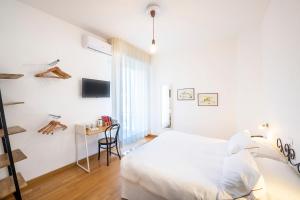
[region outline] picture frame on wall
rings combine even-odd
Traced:
[[[198,106],[218,106],[218,93],[198,93]]]
[[[181,89],[177,89],[177,100],[195,100],[195,89],[193,88],[185,88]]]

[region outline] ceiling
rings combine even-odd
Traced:
[[[236,37],[239,32],[245,28],[260,23],[269,0],[162,0],[158,1],[140,0],[41,0],[18,0],[39,9],[105,38],[114,37],[120,37],[141,48],[148,51],[151,43],[151,34],[152,22],[150,16],[146,15],[146,6],[150,3],[155,2],[161,6],[160,13],[156,19],[156,39],[158,44],[158,48],[167,49],[175,47],[187,47],[190,45],[198,45],[206,41],[223,39],[229,37]]]

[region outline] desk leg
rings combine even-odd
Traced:
[[[79,162],[78,144],[78,138],[77,138],[79,134],[77,132],[75,137],[76,143],[76,164],[85,171],[89,173],[90,173],[89,157],[88,149],[87,138],[86,134],[84,134],[85,143],[86,155],[87,167],[86,169],[83,165],[82,166]]]

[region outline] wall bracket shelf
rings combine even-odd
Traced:
[[[5,106],[17,105],[20,104],[24,104],[24,102],[9,102],[2,104]]]
[[[12,74],[4,73],[0,73],[0,79],[16,79],[20,78],[24,76],[24,74]]]
[[[8,196],[16,191],[13,178],[14,177],[10,176],[4,179],[0,180],[0,189],[1,187],[0,193],[0,197],[1,199]],[[27,186],[27,184],[23,177],[20,173],[17,173],[17,179],[19,183],[21,189]]]
[[[11,135],[21,133],[26,131],[25,129],[19,126],[11,126],[13,127],[8,127],[8,135]],[[3,137],[4,137],[4,133],[3,129],[0,129],[0,138]]]
[[[13,159],[15,163],[23,160],[27,158],[27,156],[19,149],[17,149],[12,151]],[[6,167],[9,166],[9,161],[7,153],[5,154],[0,155],[0,168]]]

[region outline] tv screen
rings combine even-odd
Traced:
[[[97,80],[93,79],[89,79],[83,78],[82,81],[82,97],[88,98],[97,97],[110,97],[110,82],[108,81]]]

